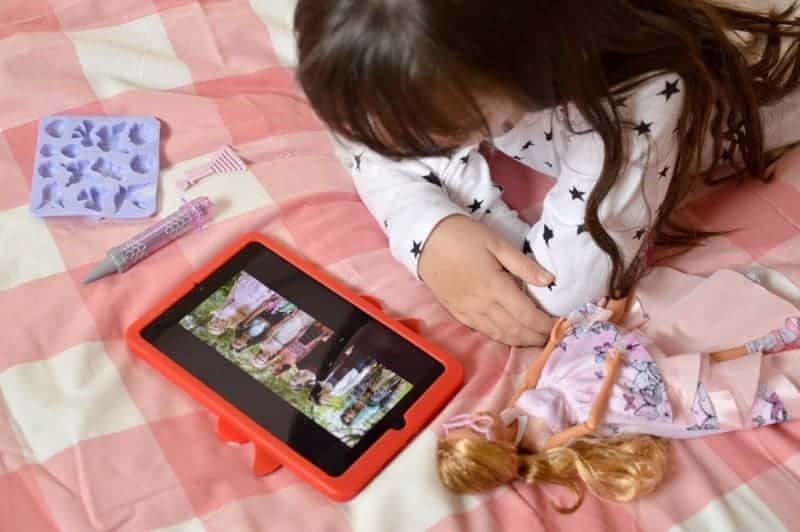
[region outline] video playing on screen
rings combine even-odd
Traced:
[[[358,342],[348,345],[335,354],[334,362],[329,364],[335,335],[331,329],[247,273],[243,271],[217,290],[180,322],[183,327],[349,447],[354,447],[369,430],[377,423],[412,389],[413,385],[376,360],[375,356],[359,346]]]

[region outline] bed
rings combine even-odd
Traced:
[[[795,506],[800,485],[800,422],[746,434],[716,437],[675,445],[675,477],[657,494],[630,505],[603,504],[590,497],[577,513],[564,517],[547,508],[553,493],[519,486],[478,497],[455,497],[440,488],[434,466],[435,429],[448,414],[505,397],[536,350],[512,350],[488,341],[458,325],[390,256],[382,231],[360,203],[329,135],[307,105],[293,79],[294,47],[290,26],[294,0],[3,0],[0,13],[0,338],[0,531],[120,531],[153,530],[176,532],[272,530],[380,531],[533,530],[798,530],[800,518]],[[261,479],[251,474],[252,447],[220,445],[214,434],[214,418],[125,349],[122,331],[171,287],[241,233],[253,230],[270,234],[359,291],[377,297],[393,315],[421,319],[424,335],[462,359],[468,382],[450,406],[356,500],[342,504],[331,503],[284,469]],[[219,213],[210,226],[157,253],[127,274],[82,287],[79,280],[108,249],[144,228],[148,221],[124,223],[31,217],[28,206],[38,119],[61,113],[154,115],[162,122],[160,214],[168,212],[181,200],[174,184],[185,169],[205,161],[222,145],[232,145],[248,163],[248,171],[208,178],[190,191],[219,199]],[[773,184],[746,183],[696,192],[687,213],[705,228],[736,229],[746,219],[748,228],[722,236],[666,263],[670,268],[705,277],[724,267],[743,272],[796,305],[800,299],[800,156],[782,162]],[[509,201],[527,217],[535,217],[549,181],[498,157],[491,162]]]

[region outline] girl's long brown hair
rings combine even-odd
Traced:
[[[614,97],[633,88],[650,74],[673,72],[683,79],[684,106],[676,135],[681,142],[670,188],[656,216],[653,229],[659,244],[678,245],[693,243],[707,234],[678,224],[673,215],[697,173],[709,130],[713,139],[713,167],[720,163],[726,141],[738,147],[743,171],[753,176],[765,176],[764,140],[759,106],[775,102],[800,84],[800,23],[792,15],[795,5],[780,13],[759,14],[698,0],[492,0],[299,0],[295,20],[299,49],[298,78],[318,115],[336,132],[390,158],[408,158],[447,154],[474,131],[487,130],[487,122],[476,97],[503,93],[533,110],[572,103],[604,141],[606,159],[599,179],[587,202],[585,227],[614,264],[608,290],[613,297],[623,297],[635,281],[638,265],[624,266],[620,252],[600,222],[597,210],[626,166],[625,122],[619,116]],[[746,47],[737,32],[747,33],[754,38]],[[789,49],[780,51],[783,37],[791,38]]]

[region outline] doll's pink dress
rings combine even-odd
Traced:
[[[643,433],[673,438],[689,438],[783,422],[794,416],[783,404],[797,404],[798,390],[786,376],[766,364],[762,368],[762,355],[757,353],[733,360],[711,365],[706,354],[690,353],[665,357],[639,329],[623,330],[608,322],[609,312],[593,305],[587,305],[569,316],[574,328],[553,352],[543,370],[537,388],[524,391],[514,407],[502,412],[505,422],[527,415],[542,419],[554,434],[586,421],[592,405],[605,376],[605,358],[614,347],[621,353],[624,361],[611,395],[603,424],[598,432],[605,435],[620,433]]]

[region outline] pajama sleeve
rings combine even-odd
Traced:
[[[475,148],[464,148],[451,156],[397,161],[388,159],[367,151],[351,147],[352,159],[350,167],[356,189],[365,205],[383,228],[388,238],[392,255],[418,277],[418,261],[430,233],[444,219],[453,215],[465,215],[481,221],[515,246],[521,246],[529,226],[499,198],[503,189],[492,183],[487,162]]]
[[[541,266],[555,275],[555,282],[548,287],[529,286],[528,291],[544,310],[554,315],[565,315],[580,305],[606,297],[612,268],[611,259],[595,242],[584,226],[586,203],[600,176],[604,160],[604,146],[600,135],[587,129],[574,109],[554,113],[554,147],[558,157],[557,182],[545,197],[541,219],[532,227],[524,247]],[[625,123],[626,151],[629,162],[600,206],[598,217],[618,248],[627,267],[647,244],[651,225],[668,189],[677,152],[675,133],[683,104],[681,79],[676,75],[664,75],[652,78],[636,88],[634,93],[618,101],[618,109]]]

